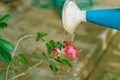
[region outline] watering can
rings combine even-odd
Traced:
[[[75,30],[77,26],[80,22],[88,22],[104,26],[108,28],[117,29],[115,30],[120,30],[120,8],[108,9],[95,10],[81,11],[79,7],[76,5],[75,0],[66,0],[66,1],[63,8],[62,17],[63,25],[65,30],[70,33],[74,33]]]

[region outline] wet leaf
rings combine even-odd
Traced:
[[[64,47],[63,46],[60,42],[55,42],[54,40],[50,40],[46,45],[48,53],[48,55],[52,55],[51,54],[54,50],[54,48],[59,48],[60,50]]]
[[[3,80],[3,77],[0,73],[0,80]]]
[[[57,48],[62,49],[64,47],[62,43],[58,42],[57,41],[56,46]]]
[[[61,57],[57,57],[59,58],[55,59],[57,62],[67,65],[68,67],[72,67],[72,62],[66,59],[62,59]]]
[[[45,41],[44,38],[46,35],[47,37],[47,33],[42,32],[38,32],[37,34],[36,41],[43,40],[41,41]]]
[[[59,70],[55,64],[54,61],[49,61],[50,67],[50,68],[52,71],[57,73]]]
[[[18,58],[20,62],[26,65],[30,65],[29,64],[24,54],[22,54],[22,53],[18,55]]]
[[[0,22],[3,22],[9,19],[10,17],[11,19],[11,15],[9,14],[4,15],[1,19],[0,17]]]
[[[40,58],[36,52],[33,52],[32,55],[35,59],[40,59]]]
[[[56,42],[53,40],[52,39],[49,43],[54,47],[52,48],[59,48],[60,49],[64,47],[62,43],[58,42]]]
[[[54,48],[62,48],[63,46],[63,44],[59,42],[55,42],[54,40],[50,40],[49,44],[50,43]]]
[[[66,59],[63,59],[61,60],[63,64],[68,65],[68,67],[72,67],[72,65],[71,61],[70,61]]]
[[[58,72],[60,70],[54,65],[50,65],[51,70],[54,72]]]
[[[50,40],[49,44],[50,43],[54,48],[56,43],[54,40]]]
[[[54,60],[58,61],[56,62],[62,63],[62,62],[60,57],[56,57],[58,58]]]

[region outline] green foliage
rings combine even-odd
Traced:
[[[13,51],[14,47],[11,43],[5,40],[0,38],[0,60],[8,64],[11,62],[12,58],[11,59],[11,54],[9,54]]]
[[[58,72],[59,70],[54,61],[49,61],[50,69],[54,72]]]
[[[52,55],[51,54],[53,50],[53,46],[49,43],[46,44],[48,55]]]
[[[35,59],[39,60],[40,58],[36,52],[33,52],[32,55]]]
[[[49,57],[53,51],[54,53],[53,49],[55,48],[59,48],[60,50],[64,47],[63,44],[59,43],[61,42],[56,42],[53,40],[51,40],[47,43],[46,44],[48,55]]]
[[[13,44],[4,39],[0,38],[0,46],[6,50],[6,52],[10,52],[9,53],[13,51],[14,47]]]
[[[64,47],[62,43],[58,42],[53,41],[55,40],[50,40],[47,44],[46,42],[47,52],[48,50],[48,55],[51,55],[52,51],[53,53],[53,48],[59,48],[60,50]]]
[[[43,52],[42,51],[42,56],[46,59],[44,60],[48,60],[48,56]]]
[[[9,19],[10,18],[11,18],[10,14],[7,14],[3,16],[0,20],[0,22],[3,22]]]
[[[0,24],[0,28],[2,28],[2,29],[7,27],[7,24],[5,22],[1,22]]]
[[[45,41],[44,38],[46,35],[47,37],[47,33],[42,32],[38,32],[37,34],[36,41],[43,40],[41,41]]]
[[[43,52],[42,55],[43,56],[50,67],[50,69],[54,72],[58,72],[59,70],[56,65],[54,59],[52,59]]]
[[[68,65],[68,67],[72,67],[72,65],[71,61],[70,61],[66,59],[63,59],[61,60],[63,64]]]
[[[0,61],[4,62],[4,63],[8,64],[8,69],[6,70],[10,71],[14,71],[17,74],[19,74],[19,72],[18,68],[22,68],[23,65],[29,67],[29,63],[26,57],[23,53],[20,53],[17,58],[17,59],[12,58],[14,59],[12,59],[11,53],[14,49],[14,48],[13,44],[8,41],[4,39],[0,38]],[[55,53],[54,48],[57,48],[61,50],[64,48],[64,45],[61,43],[57,41],[51,40],[50,41],[46,43],[47,53],[43,52],[42,53],[42,57],[43,55],[44,59],[47,63],[52,71],[57,73],[59,70],[58,65],[61,64],[61,65],[63,64],[69,66],[67,67],[72,67],[72,65],[71,61],[70,61],[66,59],[62,58],[63,57],[58,55],[61,54],[56,52]],[[6,14],[6,15],[0,18],[0,28],[2,28],[2,29],[8,26],[7,25],[5,22],[7,20],[11,17],[9,14]],[[42,32],[38,32],[36,38],[35,37],[36,41],[45,41],[45,36],[47,36],[47,33]],[[33,52],[32,55],[35,59],[40,60],[40,58],[36,52]],[[3,80],[3,75],[0,75],[0,80]]]
[[[4,22],[10,18],[12,17],[8,14],[7,14],[5,15],[4,16],[0,18],[0,28],[2,28],[2,29],[7,27],[7,24]]]
[[[0,80],[3,80],[3,77],[0,73]]]
[[[57,48],[62,49],[64,47],[62,43],[58,42],[53,41],[55,40],[50,40],[49,43],[50,44],[54,47],[52,48]]]
[[[52,49],[56,48],[63,49],[64,47],[64,45],[62,43],[54,41],[55,40],[51,40],[47,43],[46,44],[47,50],[47,54],[43,52],[42,55],[46,61],[49,65],[51,70],[54,72],[58,72],[59,70],[59,69],[56,64],[57,63],[63,64],[69,66],[67,67],[72,67],[72,62],[71,61],[58,56],[57,55],[61,53],[54,53],[54,50]],[[54,56],[57,56],[57,58],[54,58]]]
[[[42,55],[46,61],[48,65],[49,65],[51,70],[54,72],[58,72],[59,70],[55,64],[55,62],[53,58],[47,55],[45,55],[47,54],[43,52]]]
[[[0,61],[4,61],[2,62],[9,64],[11,61],[12,60],[10,52],[11,53],[13,51],[14,47],[11,43],[6,40],[0,38]],[[8,26],[7,25],[5,22],[7,20],[11,17],[9,14],[8,14],[4,15],[4,16],[0,18],[0,28],[2,28],[2,29]]]
[[[72,62],[66,59],[64,59],[60,57],[59,56],[56,60],[55,58],[56,61],[62,64],[64,64],[68,66],[68,67],[72,67]]]
[[[18,56],[18,60],[23,64],[28,66],[29,64],[24,54],[20,53]]]

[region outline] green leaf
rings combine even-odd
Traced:
[[[35,59],[40,59],[40,58],[36,52],[33,52],[32,55]]]
[[[9,53],[4,51],[0,49],[0,61],[1,61],[8,64],[10,63],[12,59],[10,54]]]
[[[61,57],[57,57],[59,58],[55,59],[57,62],[67,65],[68,67],[72,67],[72,62],[66,59],[62,59]]]
[[[61,57],[57,57],[57,59],[55,59],[57,62],[62,63],[61,59],[62,61]]]
[[[64,59],[61,60],[63,64],[68,65],[70,67],[72,67],[72,65],[71,61]]]
[[[22,54],[22,53],[18,55],[18,58],[20,62],[26,65],[30,65],[29,64],[24,54]]]
[[[60,49],[64,47],[62,43],[58,42],[53,41],[55,40],[50,40],[49,44],[51,44],[53,48],[59,48]]]
[[[14,47],[11,43],[5,40],[0,38],[0,60],[4,62],[5,63],[9,64],[11,61],[12,60],[10,52],[11,53],[13,51]]]
[[[44,38],[46,35],[47,37],[47,33],[42,32],[38,32],[37,34],[36,41],[43,40],[41,41],[45,41]]]
[[[0,73],[0,80],[3,80],[3,77]]]
[[[54,40],[50,40],[49,44],[50,43],[53,47],[56,47],[55,44],[56,46],[56,42]]]
[[[11,19],[11,15],[9,14],[4,15],[1,19],[0,17],[0,22],[3,22],[9,19],[10,17]]]
[[[53,50],[53,49],[52,45],[48,43],[46,43],[47,51],[49,56],[51,54]]]
[[[57,73],[59,70],[55,65],[50,65],[50,68],[52,71]]]
[[[5,27],[6,29],[7,25],[5,22],[1,22],[3,23],[0,23],[0,28],[4,29]]]
[[[55,62],[51,60],[51,62],[50,60],[48,64],[50,65],[50,69],[54,72],[58,72],[59,70],[55,64]]]
[[[13,44],[4,39],[1,39],[0,37],[0,48],[5,49],[5,51],[9,53],[13,51],[14,49],[14,48]]]
[[[62,44],[59,42],[57,42],[56,45],[57,48],[62,49],[64,47],[63,44]]]
[[[47,55],[43,52],[42,51],[42,56],[46,59],[44,60],[48,60],[48,59]]]

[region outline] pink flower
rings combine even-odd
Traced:
[[[64,49],[64,53],[71,56],[71,60],[75,60],[78,54],[78,50],[72,45],[71,44],[69,41],[64,41],[65,45],[65,47],[61,52],[59,48],[54,48],[52,49],[58,53],[61,53]]]
[[[64,51],[66,54],[71,56],[71,60],[75,60],[78,54],[78,50],[72,45],[71,44],[69,41],[64,41],[65,45],[66,45]]]
[[[59,53],[61,53],[60,49],[58,48],[53,48],[53,50]]]

